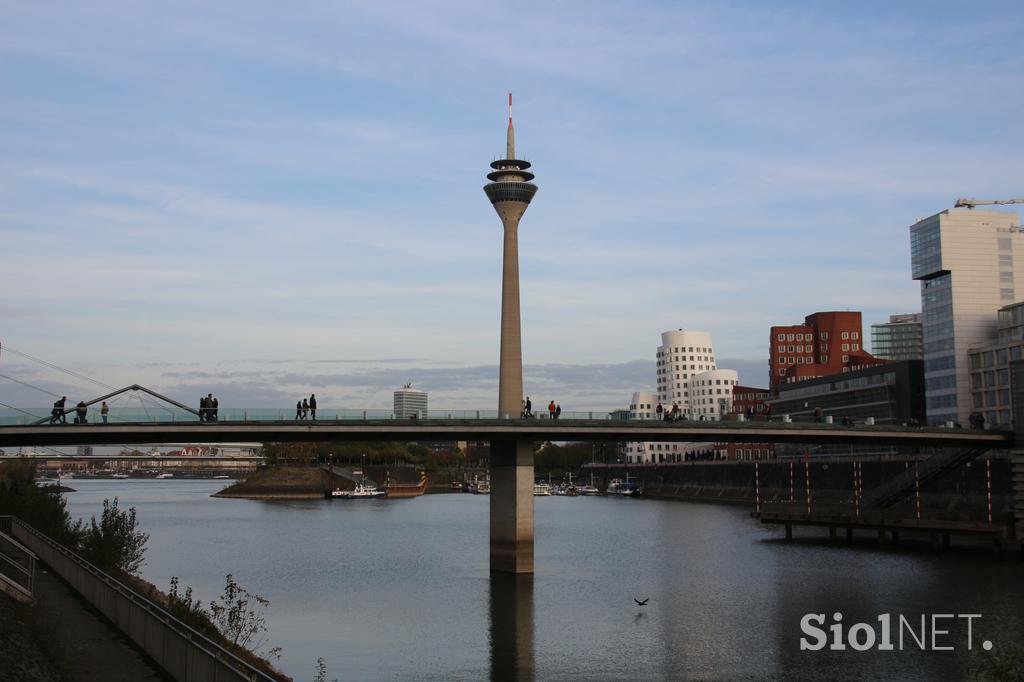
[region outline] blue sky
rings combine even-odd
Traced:
[[[908,225],[964,196],[1020,197],[1024,86],[1021,3],[507,3],[164,3],[107,2],[58,5],[1,2],[0,7],[0,342],[117,385],[139,382],[189,398],[212,386],[239,405],[289,404],[312,387],[337,406],[383,406],[399,382],[413,379],[446,407],[490,406],[496,392],[501,241],[499,222],[481,190],[489,161],[503,151],[506,90],[515,92],[518,151],[535,163],[540,190],[520,229],[525,390],[579,409],[621,406],[631,390],[654,386],[653,354],[662,330],[681,328],[710,330],[723,365],[731,363],[748,383],[766,382],[768,327],[820,310],[863,310],[866,325],[919,307],[918,286],[909,277]],[[92,391],[11,355],[0,355],[0,372],[58,391]],[[0,402],[45,405],[48,396],[0,380]]]

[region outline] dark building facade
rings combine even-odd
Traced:
[[[796,419],[814,418],[816,409],[820,408],[823,417],[832,416],[835,422],[840,422],[844,416],[859,423],[870,417],[879,423],[900,423],[912,420],[924,421],[925,413],[923,360],[905,360],[792,383],[781,384],[778,398],[771,402],[773,415],[789,415]]]

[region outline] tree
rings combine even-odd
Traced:
[[[119,510],[117,496],[112,503],[106,498],[103,502],[103,510],[99,525],[94,515],[82,539],[82,555],[98,567],[105,570],[119,569],[129,573],[136,573],[142,565],[149,535],[137,529],[136,509],[133,507],[126,511]]]

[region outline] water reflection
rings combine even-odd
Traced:
[[[511,680],[530,681],[534,679],[535,662],[534,651],[534,584],[533,575],[518,575],[492,572],[490,578],[490,639],[491,679],[497,681]]]

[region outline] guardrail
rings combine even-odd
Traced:
[[[34,587],[35,567],[37,559],[35,554],[8,534],[10,529],[9,516],[7,524],[0,523],[0,582],[17,598],[31,600],[34,593]]]
[[[11,518],[11,526],[14,537],[29,548],[87,601],[143,650],[174,679],[189,682],[224,682],[230,680],[243,680],[249,682],[276,682],[274,678],[259,670],[169,613],[161,607],[17,518]]]

